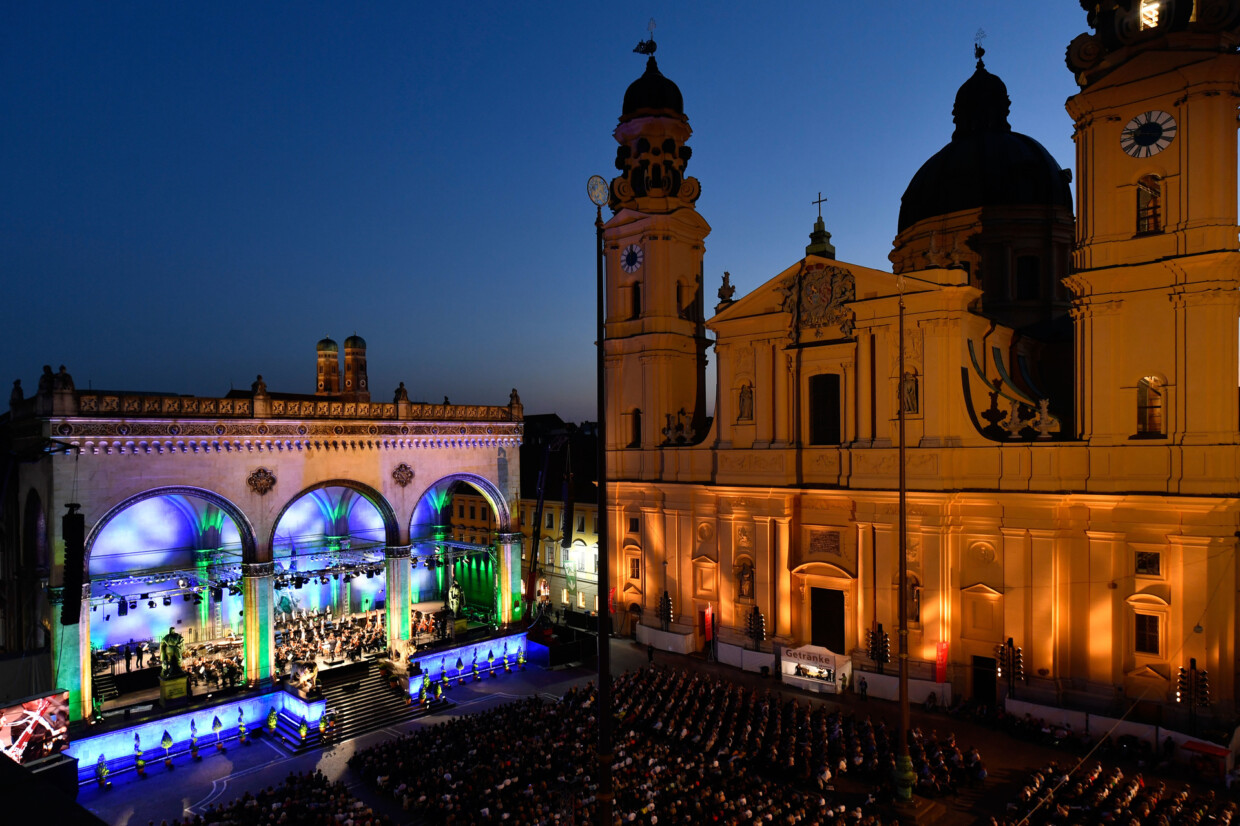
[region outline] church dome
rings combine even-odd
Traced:
[[[621,120],[625,120],[635,117],[669,111],[683,118],[683,98],[678,86],[659,72],[655,58],[652,54],[648,59],[644,74],[629,86],[624,96]]]
[[[1072,209],[1072,200],[1067,178],[1059,165],[1043,146],[1031,137],[1012,131],[1007,119],[1010,105],[1006,87],[1002,80],[985,69],[979,56],[976,72],[957,91],[953,113],[956,128],[950,143],[928,160],[914,176],[903,196],[898,221],[898,233],[920,221],[959,211],[991,206],[1060,206]]]
[[[319,341],[316,348],[318,352],[338,352],[338,344],[328,336]]]
[[[345,339],[344,346],[347,349],[365,349],[367,345],[364,339],[355,334]]]

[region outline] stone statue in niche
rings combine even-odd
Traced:
[[[901,403],[903,407],[903,412],[907,414],[915,414],[919,413],[919,399],[918,395],[919,385],[917,373],[909,371],[904,373],[901,385]]]
[[[753,420],[753,387],[749,384],[745,384],[740,388],[738,406],[739,411],[738,420]]]
[[[738,599],[749,600],[754,599],[754,572],[753,565],[748,562],[744,562],[740,567],[738,574]]]

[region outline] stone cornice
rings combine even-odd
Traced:
[[[269,417],[275,419],[352,419],[453,422],[470,421],[512,422],[516,420],[509,406],[358,402],[327,399],[287,399],[258,397],[269,410]],[[132,419],[149,419],[194,417],[236,419],[241,418],[254,419],[256,400],[245,398],[213,398],[166,395],[121,395],[86,391],[77,393],[78,415],[112,417],[119,415]]]
[[[119,454],[296,452],[312,450],[388,450],[484,448],[521,445],[524,425],[520,422],[464,423],[322,422],[281,422],[266,420],[204,422],[200,421],[161,420],[85,419],[74,417],[48,420],[50,436],[64,441],[88,454]]]

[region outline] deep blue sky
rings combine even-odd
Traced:
[[[986,29],[987,68],[1008,83],[1013,127],[1040,140],[1064,167],[1073,166],[1071,124],[1062,103],[1077,89],[1062,60],[1068,41],[1088,27],[1076,1],[1019,4],[1004,0],[921,3],[562,3],[49,3],[0,4],[0,284],[0,366],[32,392],[42,364],[66,364],[80,387],[220,395],[262,373],[273,391],[313,392],[315,341],[358,333],[368,340],[372,395],[386,401],[401,380],[415,399],[503,405],[516,385],[529,412],[557,412],[570,421],[593,417],[594,215],[584,188],[590,174],[614,175],[615,125],[624,91],[645,66],[632,51],[654,16],[660,69],[680,86],[694,133],[689,171],[702,182],[699,211],[713,227],[705,255],[708,305],[726,268],[743,295],[803,255],[819,189],[830,198],[823,213],[841,259],[885,270],[902,192],[918,167],[950,139],[954,91],[973,73],[973,33]]]

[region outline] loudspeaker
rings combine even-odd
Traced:
[[[117,612],[118,616],[127,616],[128,610],[128,597],[122,597],[117,607]]]
[[[62,533],[65,548],[64,561],[61,624],[66,626],[79,624],[80,619],[82,592],[85,565],[84,554],[84,543],[85,535],[84,516],[78,512],[80,505],[76,503],[67,503],[69,512],[62,517]]]

